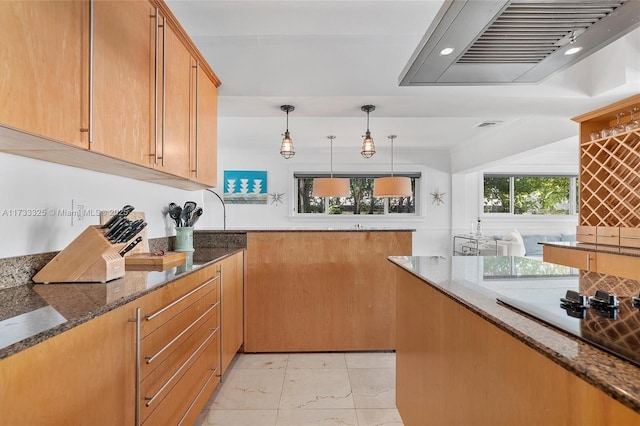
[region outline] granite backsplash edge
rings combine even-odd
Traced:
[[[0,258],[0,290],[29,284],[33,284],[32,277],[52,259],[55,257],[58,252],[43,253],[5,258]],[[242,232],[234,233],[228,233],[204,232],[194,231],[194,247],[211,248],[232,248],[237,247],[246,248],[246,233]],[[150,252],[161,250],[173,250],[175,247],[175,236],[148,239]]]
[[[0,258],[0,289],[5,289],[29,284],[33,284],[32,277],[59,253],[57,252],[42,253],[5,258]],[[169,250],[173,245],[173,241],[176,237],[160,237],[162,238],[149,239],[149,245],[150,251],[165,250]]]

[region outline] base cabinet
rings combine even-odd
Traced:
[[[0,361],[0,425],[132,425],[135,420],[135,327],[129,320],[135,317],[135,309],[129,305],[125,305]]]
[[[573,267],[587,271],[591,271],[595,272],[597,255],[595,252],[559,247],[553,247],[546,244],[543,248],[543,261]]]
[[[243,325],[244,307],[244,255],[242,251],[221,261],[221,326],[222,334],[221,359],[221,373],[224,374],[227,370],[231,362],[244,343],[244,329]]]
[[[442,425],[617,425],[638,424],[638,414],[581,379],[406,271],[397,268],[398,308],[396,367],[396,404],[405,426]]]
[[[245,289],[245,352],[289,352],[387,350],[395,348],[395,282],[394,267],[386,258],[392,255],[411,255],[413,234],[409,231],[364,231],[326,232],[284,231],[280,232],[248,232],[247,239]]]

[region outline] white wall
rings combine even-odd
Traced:
[[[258,229],[262,228],[301,229],[353,228],[357,225],[376,228],[389,228],[416,229],[414,236],[414,254],[419,255],[447,254],[449,250],[451,201],[450,175],[448,171],[449,157],[446,151],[403,152],[395,148],[394,171],[422,172],[419,191],[422,201],[419,215],[401,218],[381,217],[365,215],[300,217],[294,214],[295,198],[293,173],[309,171],[329,172],[329,150],[299,151],[293,158],[286,160],[279,155],[277,139],[268,149],[257,151],[242,151],[220,148],[219,153],[219,167],[218,179],[221,184],[224,170],[266,170],[268,178],[267,193],[284,193],[284,200],[282,204],[273,203],[270,196],[267,205],[248,205],[226,204],[227,229]],[[375,156],[366,160],[359,155],[359,146],[349,149],[334,149],[334,172],[346,171],[355,172],[388,172],[390,168],[390,153],[384,149],[379,149]],[[199,228],[222,229],[223,215],[221,203],[214,195],[203,192],[205,214],[198,224]],[[431,192],[445,192],[445,203],[439,206],[432,203]],[[222,187],[215,190],[222,195]]]
[[[174,234],[173,228],[163,213],[169,202],[183,203],[193,197],[201,205],[201,191],[192,192],[110,175],[8,154],[0,153],[0,258],[61,250],[89,225],[99,223],[99,216],[96,210],[117,210],[126,204],[133,205],[137,211],[145,212],[148,225],[148,238],[156,238]],[[72,200],[85,206],[88,215],[72,224],[72,218],[66,210],[71,210]]]
[[[467,173],[452,173],[452,190],[454,194],[452,220],[452,233],[468,233],[470,229],[470,223],[480,217],[482,222],[483,234],[488,235],[502,235],[516,228],[522,234],[574,234],[578,219],[577,215],[558,217],[553,217],[518,215],[484,215],[481,208],[481,198],[483,178],[483,173],[522,173],[545,174],[578,174],[579,168],[579,147],[577,136],[558,142],[489,164],[481,170]]]

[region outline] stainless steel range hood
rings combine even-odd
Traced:
[[[441,85],[514,84],[539,82],[556,72],[575,63],[640,26],[640,0],[565,0],[561,1],[541,0],[446,0],[400,76],[400,86]],[[453,52],[447,56],[440,53],[444,48],[452,48]],[[570,48],[581,48],[578,52],[572,55],[565,54]]]

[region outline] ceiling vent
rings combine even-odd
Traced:
[[[582,59],[640,26],[640,1],[632,0],[566,0],[562,1],[506,0],[446,0],[400,77],[400,85],[447,85],[536,83]]]

